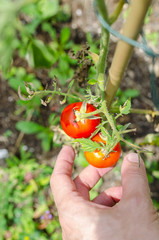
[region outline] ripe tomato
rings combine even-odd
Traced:
[[[75,111],[80,111],[82,104],[82,102],[77,102],[75,103],[69,104],[63,111],[61,115],[61,125],[66,134],[73,138],[86,138],[90,137],[92,133],[96,130],[96,128],[100,122],[100,119],[86,119],[77,121],[75,113]],[[96,109],[93,105],[89,104],[87,104],[86,107],[86,113],[89,113],[95,111]],[[99,117],[99,115],[98,114],[94,115]]]
[[[93,152],[84,152],[85,157],[88,162],[95,167],[100,168],[104,168],[112,166],[119,160],[121,152],[121,148],[119,143],[117,143],[117,145],[113,148],[114,152],[111,152],[109,155],[109,157],[105,157],[104,159],[104,153],[101,152],[101,150],[96,150]],[[96,135],[91,139],[92,141],[101,142],[105,144],[107,143],[100,137],[99,133]]]

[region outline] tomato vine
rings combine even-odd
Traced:
[[[19,95],[21,99],[28,100],[39,94],[41,98],[41,103],[46,106],[54,97],[56,95],[62,96],[63,100],[59,103],[64,104],[67,102],[67,98],[71,97],[77,102],[65,108],[61,118],[61,124],[64,131],[69,137],[65,138],[72,144],[79,143],[84,152],[90,152],[101,151],[103,155],[103,159],[108,158],[114,151],[114,149],[121,141],[128,145],[140,154],[146,150],[128,141],[124,138],[124,134],[133,132],[137,129],[129,129],[130,123],[123,125],[117,124],[117,119],[132,112],[131,105],[131,98],[128,99],[123,106],[117,107],[114,104],[109,110],[110,102],[106,93],[106,75],[107,61],[106,61],[109,48],[109,32],[101,25],[102,34],[101,32],[100,51],[99,56],[96,54],[90,51],[88,47],[84,48],[75,55],[73,55],[73,58],[77,58],[80,64],[90,58],[89,62],[89,66],[91,66],[93,61],[96,68],[96,79],[90,80],[88,82],[88,88],[87,88],[84,96],[80,96],[71,92],[76,79],[72,79],[70,82],[66,93],[62,92],[61,88],[58,88],[55,79],[53,82],[53,90],[36,91],[31,84],[25,83],[25,85],[28,96],[22,96],[20,86],[19,89]],[[111,25],[118,17],[124,5],[124,1],[120,0],[117,7],[111,16],[109,16],[104,0],[99,1],[95,1],[102,17]],[[102,142],[93,140],[99,133]],[[159,113],[150,111],[151,114],[159,115]],[[90,111],[88,109],[92,106]],[[59,132],[61,135],[61,128]],[[76,108],[76,107],[78,107],[78,112]],[[47,96],[44,100],[42,99]]]

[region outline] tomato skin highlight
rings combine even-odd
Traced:
[[[117,163],[117,162],[119,159],[121,154],[121,150],[120,143],[117,143],[113,150],[116,152],[111,152],[109,155],[109,157],[105,157],[104,159],[104,154],[100,151],[102,150],[96,150],[93,152],[84,152],[85,157],[89,164],[90,164],[95,167],[100,168],[104,168],[112,166]],[[107,143],[100,137],[99,132],[98,134],[94,136],[91,140],[93,141]]]
[[[80,111],[80,109],[82,105],[83,102],[78,102],[70,104],[63,110],[63,111],[61,115],[61,124],[62,128],[68,136],[72,137],[73,138],[86,138],[90,137],[92,133],[96,130],[96,128],[99,124],[100,123],[100,119],[84,119],[84,121],[76,121],[76,117],[74,112],[73,109],[76,111]],[[87,104],[86,114],[94,111],[97,109],[92,105],[90,104]],[[99,117],[99,114],[94,115]]]

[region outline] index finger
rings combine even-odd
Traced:
[[[76,190],[75,184],[71,178],[72,172],[73,162],[74,164],[75,153],[72,147],[68,146],[64,146],[60,152],[57,158],[56,162],[51,178],[50,183],[53,195],[54,195],[54,199],[57,205],[58,205],[58,203],[62,201],[62,200],[66,194],[70,194],[71,192]]]

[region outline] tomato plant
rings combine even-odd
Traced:
[[[119,143],[118,142],[111,153],[110,152],[108,157],[100,150],[96,149],[95,151],[91,152],[84,152],[85,157],[88,162],[95,167],[100,168],[104,168],[112,166],[119,160],[121,153],[121,148]],[[99,133],[96,135],[91,139],[93,142],[102,143],[106,144],[106,141],[105,141],[101,138]]]
[[[73,138],[86,138],[90,137],[92,133],[96,130],[96,128],[99,124],[100,123],[100,119],[98,114],[95,115],[95,118],[88,119],[90,118],[84,119],[85,118],[78,120],[78,116],[83,107],[83,102],[77,102],[75,103],[69,104],[63,111],[61,115],[61,125],[63,129],[67,135]],[[93,105],[86,103],[85,113],[89,113],[95,111],[96,109]]]

